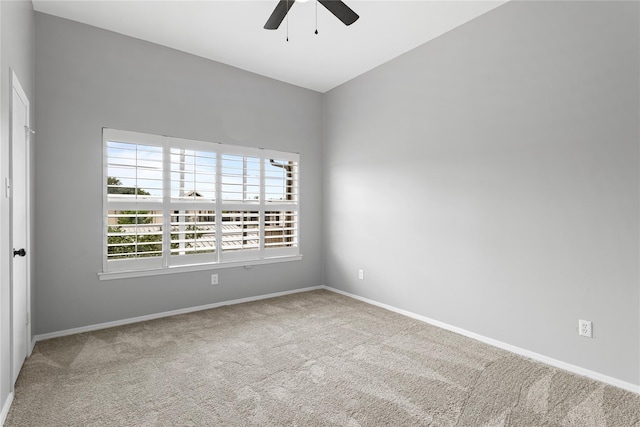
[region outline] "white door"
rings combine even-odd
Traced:
[[[29,102],[16,76],[12,72],[11,115],[11,166],[12,236],[13,253],[12,276],[12,314],[13,382],[15,382],[28,352],[29,335],[28,328],[29,281],[29,266],[28,227],[29,222],[28,199],[28,144],[30,132],[29,123]]]

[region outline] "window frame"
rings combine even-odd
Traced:
[[[257,265],[298,260],[302,258],[300,251],[300,155],[295,153],[157,135],[106,128],[102,128],[103,163],[102,193],[103,197],[102,216],[103,237],[102,242],[102,271],[98,273],[101,280],[146,276],[182,272]],[[154,146],[162,148],[162,196],[139,196],[138,189],[134,190],[135,197],[128,199],[109,196],[109,190],[108,184],[110,159],[108,149],[108,142]],[[162,212],[162,254],[158,256],[123,259],[109,259],[109,213],[116,211],[143,211]],[[172,148],[179,148],[215,154],[215,199],[185,201],[172,197]],[[214,212],[215,244],[212,252],[175,255],[171,249],[172,234],[176,234],[172,228],[176,207],[185,207],[184,212]],[[243,162],[249,157],[259,159],[259,200],[223,200],[223,156],[242,156]],[[254,250],[233,250],[227,240],[224,245],[223,215],[250,213],[258,216],[258,228],[250,228],[258,234],[258,247]],[[265,170],[267,161],[273,166],[273,161],[293,162],[292,180],[286,178],[285,188],[291,186],[292,199],[278,200],[265,200]],[[291,228],[291,246],[284,245],[280,247],[267,248],[265,226],[268,212],[292,213],[295,219]],[[246,175],[243,175],[243,187],[249,187]],[[136,163],[135,168],[136,174],[141,167]],[[242,236],[246,236],[248,232],[242,231]],[[241,224],[240,230],[245,230]]]

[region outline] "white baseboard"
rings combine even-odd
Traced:
[[[0,414],[0,426],[4,425],[4,421],[5,422],[14,397],[14,393],[12,391],[7,397],[2,408],[2,412]]]
[[[34,346],[36,341],[41,341],[54,338],[109,328],[114,327],[171,316],[190,313],[219,307],[228,305],[232,305],[255,301],[309,291],[323,289],[323,286],[317,286],[293,290],[268,294],[203,305],[142,316],[103,323],[91,325],[54,332],[36,335],[34,339]]]
[[[582,376],[635,393],[640,394],[640,385],[634,384],[571,364],[537,353],[508,344],[455,326],[401,309],[382,303],[331,287],[325,286],[323,288],[330,291],[379,307],[401,314],[406,316],[459,334],[508,351],[546,364]]]

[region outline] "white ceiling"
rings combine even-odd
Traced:
[[[319,35],[315,35],[316,1],[295,4],[289,12],[288,26],[289,42],[286,41],[287,18],[276,31],[263,30],[263,26],[277,3],[277,0],[192,1],[178,0],[163,1],[147,0],[75,0],[69,1],[47,0],[33,0],[34,10],[88,24],[197,55],[282,81],[321,92],[325,92],[506,2],[478,0],[467,1],[447,0],[443,1],[423,0],[404,1],[396,0],[349,0],[345,1],[361,18],[348,28],[321,5],[317,6]]]

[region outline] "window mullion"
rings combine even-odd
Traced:
[[[247,157],[243,155],[243,174],[242,172],[243,178],[243,182],[242,191],[243,197],[242,195],[242,200],[244,203],[247,199],[247,187],[248,183],[247,170]]]
[[[215,194],[215,235],[216,239],[215,262],[222,262],[222,193],[222,151],[218,146],[216,149]]]
[[[103,152],[102,156],[103,160],[103,235],[103,272],[108,271],[108,228],[108,212],[110,208],[108,202],[108,166],[109,160],[108,156],[107,143],[103,134],[103,140],[102,144]]]
[[[265,163],[266,159],[264,156],[264,150],[261,150],[262,154],[259,159],[260,159],[260,184],[259,191],[260,189],[259,204],[259,259],[264,259],[265,255]]]
[[[171,151],[169,145],[169,137],[163,137],[163,203],[162,207],[163,211],[163,267],[168,268],[170,260],[171,238],[171,225],[170,216],[171,212],[170,208],[171,196]]]

